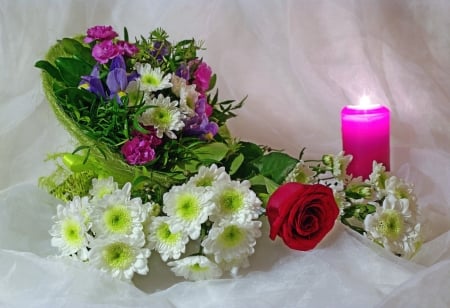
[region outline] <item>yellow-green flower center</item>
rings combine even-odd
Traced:
[[[385,210],[381,215],[377,227],[377,231],[381,234],[387,238],[391,240],[395,240],[399,238],[399,236],[403,233],[404,229],[404,222],[400,213],[394,210]]]
[[[82,228],[79,222],[73,219],[66,219],[62,224],[62,237],[65,241],[67,243],[72,247],[81,247],[83,243],[84,239],[82,235]]]
[[[156,75],[151,74],[147,74],[141,77],[141,81],[142,83],[154,86],[158,86],[160,83],[160,79],[155,76]]]
[[[181,195],[177,198],[176,205],[176,215],[181,218],[185,220],[190,221],[194,219],[199,216],[200,210],[200,206],[198,200],[195,196],[188,193],[186,193]]]
[[[155,107],[152,113],[152,121],[155,125],[167,127],[171,122],[172,117],[170,112],[167,108],[163,107]]]
[[[170,230],[169,226],[167,223],[163,223],[157,228],[156,232],[156,236],[163,242],[170,245],[176,243],[180,238],[181,234],[180,232],[176,233],[172,233]]]
[[[204,272],[208,270],[208,267],[203,267],[198,263],[196,263],[191,265],[190,264],[189,269],[193,272]]]
[[[237,212],[242,208],[244,204],[243,200],[243,196],[241,192],[236,189],[228,189],[223,191],[219,198],[219,205],[222,211],[226,214],[232,214]]]
[[[132,226],[132,219],[131,214],[125,206],[121,205],[115,205],[105,211],[103,218],[104,218],[104,222],[106,227],[110,232],[115,233],[125,234],[129,232]]]
[[[218,238],[219,241],[221,245],[227,248],[232,248],[240,245],[243,240],[245,236],[245,235],[244,231],[239,228],[239,227],[235,225],[231,225],[226,227],[222,233]]]
[[[135,259],[135,255],[133,249],[127,243],[117,242],[107,245],[103,251],[103,260],[106,265],[111,268],[116,269],[124,270],[130,267]]]

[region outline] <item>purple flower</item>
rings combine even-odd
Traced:
[[[208,90],[212,73],[211,69],[205,62],[201,62],[198,66],[194,73],[194,80],[193,82],[196,86],[196,90],[202,94],[203,94]]]
[[[120,50],[118,46],[114,44],[111,40],[107,40],[99,43],[94,46],[92,50],[92,55],[96,61],[97,61],[102,64],[103,64],[107,63],[110,59],[116,58],[115,57],[120,54]]]
[[[115,99],[120,104],[122,104],[121,98],[126,95],[125,91],[127,88],[129,82],[136,79],[138,76],[137,72],[131,73],[129,77],[127,74],[125,61],[122,55],[119,55],[112,59],[111,63],[110,70],[107,76],[106,83],[108,87],[110,95],[109,96],[110,99]]]
[[[206,97],[200,97],[196,103],[195,109],[196,115],[195,115],[187,120],[185,122],[184,132],[189,135],[199,136],[200,139],[209,140],[213,139],[213,137],[217,134],[218,130],[218,125],[214,122],[210,122],[207,113],[208,109],[207,106],[209,106],[206,101]]]
[[[162,143],[161,139],[156,136],[154,129],[150,129],[146,128],[149,130],[149,134],[145,134],[138,132],[133,133],[133,138],[124,143],[121,149],[121,152],[124,156],[126,161],[131,165],[143,165],[151,161],[155,158],[155,152],[154,148]]]
[[[175,75],[186,80],[189,80],[190,78],[190,73],[189,68],[186,64],[182,63],[175,72]]]
[[[121,103],[121,97],[125,95],[125,91],[127,87],[128,83],[125,62],[122,56],[123,55],[119,55],[113,59],[110,68],[110,70],[107,76],[106,83],[110,92],[110,98],[115,98],[120,105]]]
[[[131,43],[124,41],[119,41],[118,40],[117,45],[122,55],[132,56],[136,54],[139,50],[137,46]]]
[[[162,61],[164,56],[168,55],[169,53],[170,44],[167,42],[156,41],[153,45],[153,49],[150,52],[151,55],[156,58],[157,61]]]
[[[210,122],[207,116],[205,114],[201,115],[196,115],[185,122],[184,132],[188,135],[198,136],[200,139],[207,140],[212,140],[218,131],[218,125],[214,122]]]
[[[87,35],[84,39],[84,43],[89,43],[95,40],[110,40],[118,36],[118,35],[113,29],[111,26],[98,26],[100,25],[89,28],[87,31]]]
[[[93,69],[90,75],[88,76],[83,76],[81,77],[81,81],[78,88],[82,88],[87,90],[101,97],[106,98],[105,89],[104,91],[103,85],[100,79],[99,66],[100,65],[96,64]]]

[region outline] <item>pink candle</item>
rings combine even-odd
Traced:
[[[367,100],[367,96],[361,100],[362,104],[358,106],[347,106],[342,109],[341,116],[342,140],[344,153],[353,155],[353,161],[348,165],[347,173],[356,176],[368,177],[372,171],[373,161],[384,164],[388,171],[390,167],[390,114],[389,109],[384,106],[369,104],[364,104]]]

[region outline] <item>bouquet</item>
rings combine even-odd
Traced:
[[[311,250],[328,234],[338,220],[397,255],[410,258],[419,248],[421,240],[419,215],[412,186],[387,172],[382,165],[375,162],[373,172],[368,179],[356,178],[346,174],[346,168],[352,157],[343,154],[325,155],[317,160],[304,160],[304,148],[296,158],[269,147],[233,138],[227,128],[227,120],[234,117],[245,101],[221,100],[215,87],[216,77],[211,68],[198,54],[204,45],[193,38],[172,43],[164,29],[156,29],[130,42],[126,28],[122,40],[111,26],[94,26],[84,35],[59,40],[48,52],[45,60],[38,61],[35,66],[41,69],[45,94],[56,116],[75,141],[74,151],[48,155],[56,164],[55,172],[39,180],[41,186],[60,200],[50,231],[52,245],[57,248],[61,257],[74,258],[93,265],[117,278],[130,281],[135,273],[149,274],[148,257],[157,253],[176,275],[192,280],[219,278],[225,273],[236,274],[240,268],[248,266],[257,240],[261,235],[261,223],[267,216],[270,227],[270,238],[281,237],[290,249]]]

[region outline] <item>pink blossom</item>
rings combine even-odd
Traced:
[[[113,29],[111,26],[98,26],[100,25],[89,28],[87,31],[87,35],[84,39],[84,43],[89,43],[95,40],[110,40],[118,36],[118,35]]]
[[[160,138],[156,137],[154,129],[150,129],[150,134],[145,134],[138,132],[133,133],[134,137],[123,144],[121,152],[124,156],[126,161],[131,165],[143,165],[151,161],[155,158],[155,150],[154,148],[162,143]]]
[[[211,68],[204,62],[201,62],[194,73],[194,82],[193,82],[196,86],[196,90],[201,93],[203,94],[208,90],[212,72]]]
[[[92,50],[92,55],[96,61],[97,61],[102,64],[106,63],[111,59],[115,57],[120,54],[120,50],[118,46],[114,44],[111,40],[106,40],[108,41],[103,41],[95,45]]]
[[[136,45],[133,44],[125,41],[119,41],[118,40],[117,45],[122,55],[132,56],[136,54],[139,50]]]

